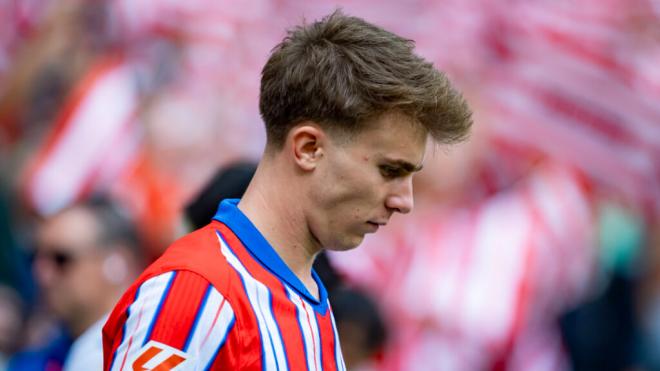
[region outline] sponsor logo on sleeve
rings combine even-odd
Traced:
[[[190,359],[189,355],[175,348],[152,340],[145,344],[136,357],[132,364],[132,371],[159,371],[182,370],[184,365],[190,362],[185,362]]]

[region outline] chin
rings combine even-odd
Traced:
[[[356,238],[351,239],[343,241],[335,241],[335,243],[331,244],[326,247],[327,250],[336,251],[345,251],[353,249],[359,246],[362,242],[364,238],[363,235],[362,237]]]

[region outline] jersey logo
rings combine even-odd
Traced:
[[[188,355],[180,350],[152,340],[145,345],[137,356],[132,364],[132,371],[167,371],[174,370],[179,365],[188,359]]]

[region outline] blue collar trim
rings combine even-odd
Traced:
[[[312,268],[312,276],[318,287],[320,299],[318,300],[312,296],[304,285],[290,269],[270,244],[243,212],[238,207],[239,199],[226,199],[221,202],[213,219],[218,221],[224,224],[232,230],[253,257],[257,260],[267,269],[287,284],[303,297],[314,309],[322,315],[326,314],[328,297],[326,289],[317,273]]]

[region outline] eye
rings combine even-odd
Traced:
[[[402,171],[400,168],[391,166],[389,165],[380,165],[379,168],[381,174],[384,178],[389,179],[393,179],[402,176]]]

